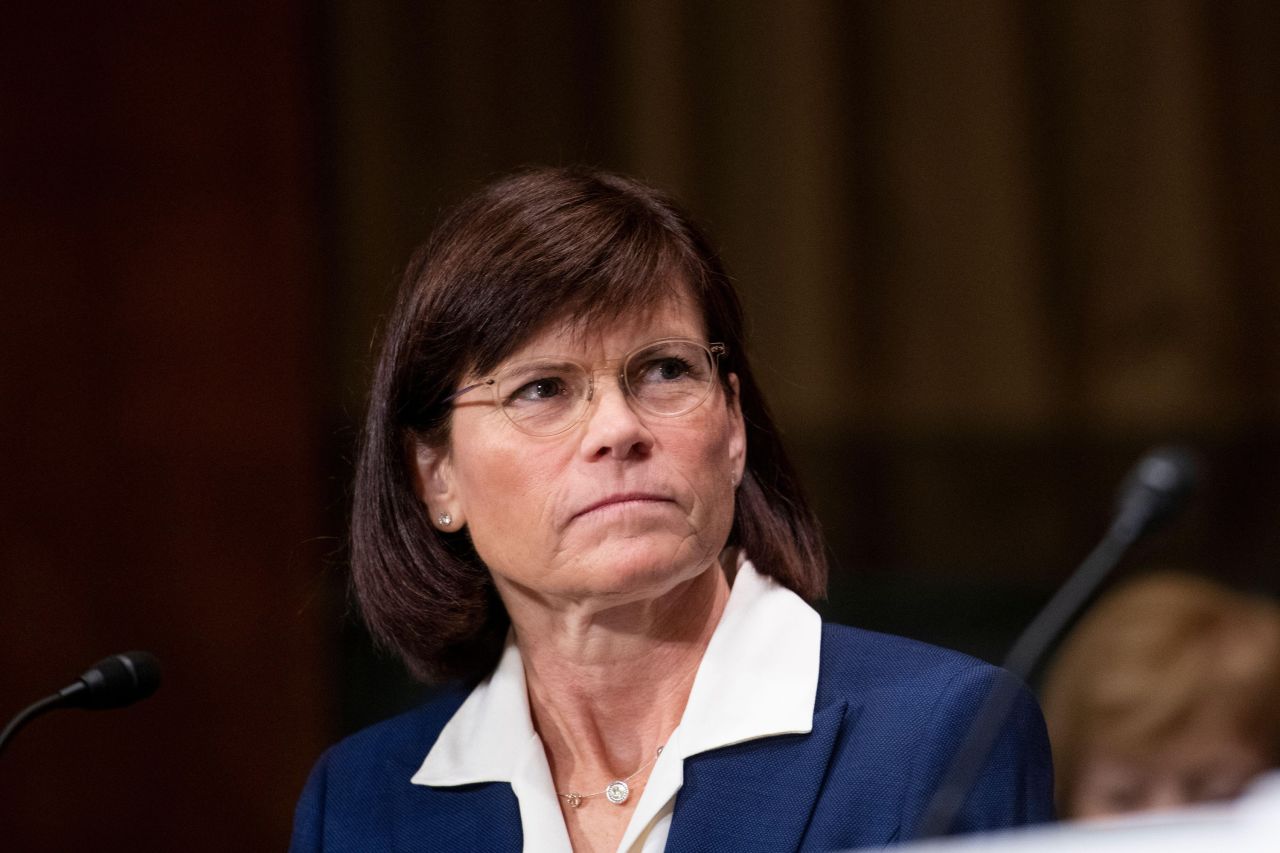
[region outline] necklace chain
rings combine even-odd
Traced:
[[[654,763],[661,754],[665,746],[659,746],[652,757],[626,778],[614,781],[602,791],[589,794],[583,794],[573,791],[566,793],[558,793],[559,797],[566,800],[571,808],[577,808],[581,806],[583,800],[603,796],[616,805],[622,805],[629,798],[630,790],[628,783]]]

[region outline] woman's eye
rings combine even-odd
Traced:
[[[642,380],[668,382],[677,380],[688,376],[691,372],[691,365],[683,359],[672,357],[660,359],[647,364],[641,374]]]
[[[515,404],[525,402],[535,402],[549,400],[559,397],[567,392],[567,384],[561,379],[554,377],[544,377],[526,383],[519,387],[508,399],[508,404]]]

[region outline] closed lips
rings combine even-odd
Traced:
[[[626,493],[611,496],[588,506],[576,513],[573,517],[578,518],[600,509],[621,504],[649,502],[668,502],[668,498],[648,493]]]

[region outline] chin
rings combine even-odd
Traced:
[[[691,547],[691,540],[686,537],[671,537],[643,536],[601,543],[600,553],[587,557],[583,577],[590,577],[596,594],[631,596],[639,598],[656,597],[697,576],[715,561],[719,549]]]

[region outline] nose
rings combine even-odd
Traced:
[[[587,458],[606,458],[623,459],[646,455],[652,447],[654,437],[615,378],[595,383],[583,430],[581,451]]]

